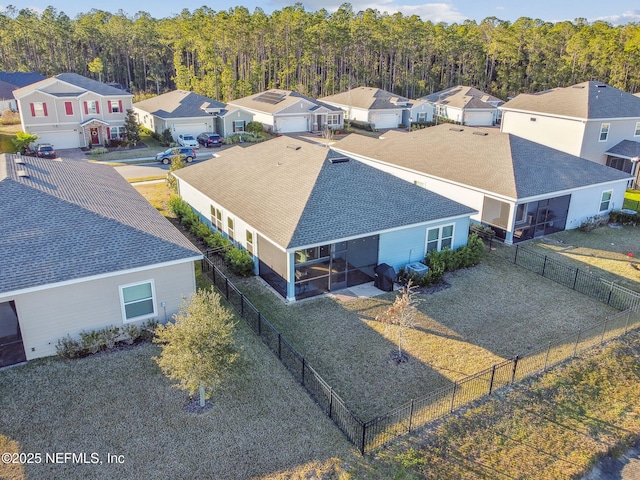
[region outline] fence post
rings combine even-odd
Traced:
[[[577,333],[577,337],[576,342],[574,348],[573,356],[575,359],[577,352],[577,347],[579,342],[581,330],[581,328],[579,328]]]
[[[281,335],[282,334],[278,333],[278,357],[280,360],[282,359],[281,354]]]
[[[214,264],[212,270],[212,276],[213,284],[216,285],[216,271],[217,269]]]
[[[613,290],[614,284],[614,282],[611,282],[610,287],[609,295],[608,296],[607,305],[610,305],[611,298]]]
[[[578,278],[579,270],[577,267],[575,270],[575,275],[572,289],[575,290],[576,290],[577,278]]]
[[[228,279],[229,278],[225,277],[225,293],[226,297],[225,297],[228,301],[229,297]]]
[[[632,310],[633,309],[629,309],[628,312],[627,319],[626,319],[624,335],[626,335],[628,331],[628,327]]]
[[[411,399],[410,409],[409,416],[408,432],[411,432],[412,423],[412,419],[414,407],[414,399]]]
[[[240,311],[241,318],[244,318],[244,294],[242,293],[240,293],[241,313]]]
[[[608,318],[606,317],[605,317],[603,325],[603,329],[600,343],[602,343],[604,342],[604,338],[606,330],[607,322]]]
[[[551,342],[549,341],[544,363],[543,371],[546,371],[548,363],[548,360],[550,352]]]
[[[457,386],[457,382],[454,382],[452,394],[452,396],[450,408],[450,412],[451,414],[454,410],[454,402]]]
[[[301,378],[301,382],[302,386],[305,386],[305,357],[302,357],[302,367]]]
[[[333,391],[331,385],[329,388],[330,395],[329,402],[329,412],[328,414],[329,418],[333,420],[332,415],[332,409],[333,395]]]
[[[516,264],[517,264],[517,259],[519,247],[517,244],[516,247],[513,263]]]
[[[262,315],[259,311],[258,314],[258,335],[261,336],[261,327],[262,323],[261,318],[262,320]]]
[[[366,432],[366,423],[362,423],[362,440],[361,449],[361,453],[363,456],[365,452]]]
[[[542,273],[541,275],[544,277],[545,271],[546,269],[547,257],[545,254],[544,259]]]
[[[519,358],[519,357],[517,354],[513,361],[512,375],[511,382],[509,383],[513,384],[515,381],[517,366]]]
[[[495,363],[492,368],[491,376],[490,381],[488,395],[491,395],[493,386],[496,368],[496,367]]]

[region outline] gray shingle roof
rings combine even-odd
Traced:
[[[15,155],[0,155],[0,256],[2,263],[0,274],[0,293],[78,279],[173,261],[186,261],[199,257],[199,251],[112,168],[75,160],[58,161],[23,156],[26,165],[20,166],[14,163]],[[29,173],[29,177],[20,177],[17,172],[23,168]]]
[[[203,110],[203,105],[209,108],[223,109],[225,104],[201,95],[191,92],[183,90],[176,90],[134,104],[135,107],[162,118],[182,118],[205,117],[212,116]]]
[[[345,92],[321,98],[320,101],[332,103],[348,107],[349,106],[356,108],[369,109],[393,109],[404,108],[397,103],[407,103],[408,99],[381,89],[372,87],[358,87]]]
[[[323,146],[301,142],[285,136],[245,148],[238,147],[223,152],[220,157],[176,172],[178,177],[282,247],[295,248],[390,229],[462,215],[471,215],[474,210],[429,191],[354,160],[344,163],[329,163],[328,158],[341,156]],[[299,149],[288,148],[293,144],[299,145]]]
[[[640,99],[636,96],[600,82],[594,81],[590,81],[563,88],[557,88],[533,94],[521,94],[500,107],[505,110],[518,110],[530,112],[536,112],[583,119],[594,119],[636,117],[640,118]]]
[[[83,76],[75,73],[64,73],[54,76],[64,82],[65,82],[95,93],[105,96],[133,96],[133,95],[122,90]]]
[[[229,106],[234,106],[272,114],[277,113],[303,99],[311,103],[308,109],[301,111],[302,114],[317,109],[318,106],[322,106],[332,111],[340,111],[340,109],[330,105],[325,104],[320,101],[290,90],[275,89],[271,89],[264,92],[260,92],[249,96],[233,100],[229,102]],[[281,95],[281,100],[276,103],[269,103],[259,100],[264,94],[277,96]]]
[[[605,152],[605,154],[629,159],[634,158],[640,156],[640,142],[628,140],[624,140],[619,143],[610,149]]]
[[[432,103],[447,105],[458,108],[489,109],[495,109],[496,107],[487,102],[495,102],[499,104],[505,103],[501,99],[469,86],[463,86],[459,85],[436,92],[420,98],[420,100],[426,100]]]
[[[17,88],[23,87],[37,82],[46,78],[42,75],[36,72],[0,72],[0,81],[5,82]]]
[[[359,135],[351,135],[334,144],[333,148],[426,174],[435,177],[514,199],[520,199],[612,181],[630,178],[628,174],[500,131],[492,128],[456,127],[446,124],[409,133],[393,131],[386,133],[383,139],[376,139]]]

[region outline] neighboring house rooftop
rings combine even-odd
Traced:
[[[451,217],[474,214],[475,210],[354,160],[332,164],[331,159],[345,156],[324,147],[282,136],[247,148],[237,147],[223,152],[219,158],[183,169],[174,174],[283,248],[294,248],[323,243]]]
[[[419,100],[425,100],[431,103],[445,105],[462,109],[495,109],[497,105],[493,105],[489,102],[500,104],[505,103],[501,99],[469,86],[464,86],[458,85],[420,98]]]
[[[16,163],[17,155],[0,155],[0,255],[2,262],[0,273],[0,293],[36,287],[166,263],[190,261],[200,257],[199,251],[111,167],[74,160],[53,160],[22,156],[23,165]]]
[[[640,117],[640,98],[611,86],[595,81],[588,81],[571,86],[548,90],[533,94],[520,94],[502,106],[501,109],[534,112],[581,119],[602,119],[609,118]]]
[[[357,87],[341,93],[321,98],[320,101],[369,110],[376,109],[395,109],[405,107],[409,101],[408,99],[378,88],[370,87]]]
[[[624,140],[619,143],[605,152],[605,154],[621,158],[632,159],[636,161],[640,156],[640,142],[633,141],[629,140]]]
[[[462,127],[445,124],[408,133],[390,131],[379,139],[352,134],[331,146],[339,151],[358,155],[455,183],[514,199],[520,199],[612,181],[631,178],[628,174],[494,129],[486,128]]]
[[[13,95],[17,98],[36,90],[40,90],[47,91],[47,86],[51,84],[56,79],[76,87],[84,91],[89,91],[104,96],[128,96],[132,97],[133,95],[122,90],[94,80],[75,73],[64,73],[45,79],[16,90]],[[67,92],[61,92],[56,90],[47,93],[61,97],[74,97],[82,95],[83,92],[79,92],[75,90]]]
[[[225,107],[225,104],[201,95],[191,92],[183,90],[175,90],[134,104],[134,107],[154,115],[161,118],[189,118],[212,115],[213,113],[217,113]]]
[[[317,110],[320,106],[332,111],[341,111],[341,109],[335,107],[293,91],[277,89],[271,89],[266,91],[230,101],[230,105],[271,114],[277,113],[298,102],[302,99],[311,103],[308,108],[307,112]]]
[[[0,82],[5,82],[17,88],[23,87],[37,82],[45,79],[46,77],[36,72],[0,72]]]

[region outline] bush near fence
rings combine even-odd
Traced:
[[[507,360],[406,403],[386,414],[365,422],[358,418],[334,390],[306,360],[229,280],[215,264],[215,253],[210,250],[202,261],[202,270],[238,313],[278,358],[293,376],[307,391],[324,412],[359,450],[363,454],[401,435],[444,417],[464,405],[489,395],[502,388],[541,372],[603,342],[622,335],[640,326],[640,308],[636,306],[619,313],[587,329],[579,330],[576,334],[559,339],[527,354]]]

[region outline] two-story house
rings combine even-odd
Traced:
[[[23,131],[38,135],[40,142],[53,144],[57,149],[96,146],[107,143],[111,140],[124,138],[125,133],[124,126],[127,109],[132,109],[133,95],[122,90],[74,73],[63,73],[16,90],[14,96],[18,104]]]
[[[631,94],[597,81],[589,81],[563,88],[557,88],[533,94],[521,94],[500,107],[502,114],[502,131],[605,165],[633,174],[637,175],[637,165],[640,155],[640,97]]]

